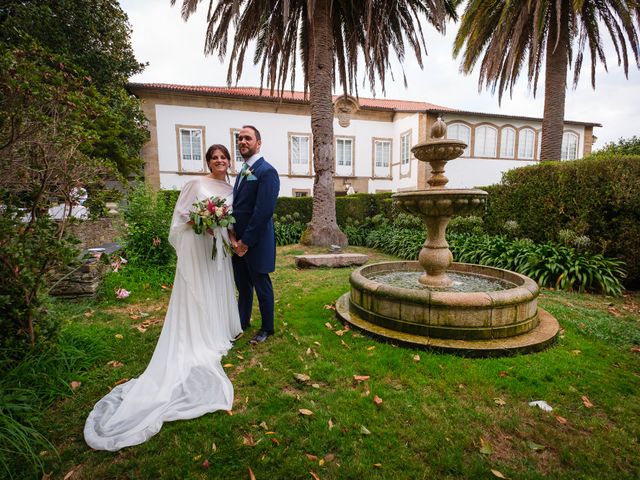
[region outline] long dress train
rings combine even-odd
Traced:
[[[94,406],[87,419],[84,430],[85,442],[94,449],[112,451],[142,443],[158,432],[165,421],[194,418],[213,411],[231,409],[234,395],[233,387],[221,365],[221,358],[232,346],[231,342],[241,331],[230,257],[223,252],[222,236],[228,241],[227,230],[215,229],[217,256],[212,260],[213,237],[209,235],[196,235],[188,224],[188,213],[195,201],[214,196],[225,198],[228,205],[232,205],[232,187],[225,182],[207,177],[202,177],[187,183],[183,188],[174,211],[169,239],[178,254],[174,284],[162,331],[149,365],[140,376],[114,388]]]

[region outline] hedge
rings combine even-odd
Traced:
[[[568,230],[589,237],[591,244],[588,248],[592,253],[600,253],[608,257],[616,257],[624,260],[627,273],[625,286],[632,289],[640,287],[640,156],[612,156],[605,158],[595,158],[566,162],[548,162],[512,170],[505,173],[500,184],[484,188],[489,192],[488,208],[485,218],[485,228],[491,233],[501,233],[506,221],[517,221],[519,235],[540,243],[548,241],[558,242],[561,231]]]

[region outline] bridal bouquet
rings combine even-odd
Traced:
[[[193,203],[194,210],[190,211],[189,217],[193,224],[193,228],[196,234],[205,234],[208,230],[212,230],[216,228],[226,228],[235,223],[235,219],[231,213],[229,206],[225,204],[224,199],[219,197],[213,197]],[[231,245],[226,241],[224,237],[221,237],[223,244],[224,253],[230,255],[233,253]],[[217,240],[217,236],[213,234],[213,240],[212,259],[216,258],[217,250],[216,246]]]

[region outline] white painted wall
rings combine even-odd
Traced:
[[[192,176],[178,174],[178,145],[175,125],[200,126],[205,128],[204,150],[213,143],[220,143],[227,146],[233,153],[233,147],[230,143],[230,129],[240,129],[245,123],[255,125],[262,134],[262,155],[279,171],[281,184],[280,196],[292,196],[295,189],[313,191],[313,177],[289,176],[289,132],[311,134],[310,116],[262,112],[251,112],[160,104],[156,106],[160,182],[163,189],[181,188]],[[419,117],[418,113],[409,115],[398,114],[393,122],[358,120],[352,120],[348,127],[341,127],[336,119],[334,126],[334,136],[354,137],[355,144],[353,176],[369,177],[368,191],[388,190],[395,191],[416,188],[419,161],[412,157],[409,176],[400,178],[400,135],[408,130],[412,131],[412,146],[418,143]],[[496,159],[464,157],[448,163],[445,173],[450,180],[447,186],[451,188],[468,188],[493,184],[499,182],[504,172],[510,169],[537,163],[538,160]],[[374,176],[374,151],[373,138],[391,138],[391,179]],[[539,133],[542,123],[507,119],[451,114],[446,114],[445,121],[450,124],[460,119],[472,124],[488,122],[499,127],[510,125],[517,129],[527,125]],[[584,126],[567,124],[566,128],[579,134],[578,154],[580,158],[584,149]],[[352,175],[351,171],[337,171],[336,175]],[[539,140],[535,156],[539,157]],[[203,164],[203,174],[207,171]]]

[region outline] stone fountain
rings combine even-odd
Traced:
[[[445,237],[446,228],[452,216],[468,214],[482,209],[486,205],[487,192],[475,189],[447,189],[448,180],[444,173],[446,163],[459,157],[467,146],[463,141],[444,139],[446,124],[439,119],[432,127],[430,139],[413,147],[412,151],[417,160],[429,162],[432,171],[428,189],[394,194],[393,199],[403,210],[422,217],[427,230],[427,238],[417,261],[385,262],[359,267],[350,277],[351,290],[338,299],[336,306],[337,315],[342,321],[377,337],[400,344],[478,356],[500,355],[541,350],[554,341],[559,330],[558,321],[547,312],[537,306],[539,289],[535,281],[517,273],[497,268],[454,262]]]

